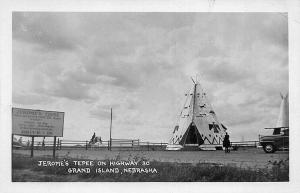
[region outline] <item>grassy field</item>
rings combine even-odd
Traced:
[[[269,167],[261,168],[245,168],[228,165],[224,165],[211,163],[202,163],[200,162],[195,164],[189,163],[163,162],[159,161],[153,161],[149,162],[149,165],[127,166],[115,166],[121,172],[115,173],[99,173],[95,171],[100,167],[104,170],[112,167],[108,165],[104,166],[92,165],[94,166],[81,166],[75,165],[73,161],[89,161],[86,159],[77,159],[68,157],[64,158],[62,157],[54,159],[50,157],[40,157],[30,158],[30,157],[18,154],[13,154],[12,165],[12,181],[15,182],[34,181],[51,182],[67,182],[71,181],[76,182],[83,182],[87,181],[98,182],[102,181],[123,182],[136,182],[141,181],[146,182],[150,181],[155,182],[207,182],[248,182],[285,181],[289,181],[289,165],[288,159],[278,161],[270,162]],[[121,161],[134,161],[139,163],[143,163],[149,161],[139,157],[134,157],[129,160],[121,160],[118,156],[113,159],[99,160],[89,160],[95,163],[102,162],[109,163],[110,161],[114,162]],[[150,172],[146,173],[132,172],[130,173],[122,172],[129,167],[141,168],[150,170],[154,168],[157,172],[152,173]],[[68,162],[69,166],[52,166],[44,167],[37,165],[42,160],[50,161],[50,163],[63,163]],[[69,173],[70,167],[77,171],[78,170],[89,168],[91,172],[85,173]]]
[[[120,159],[125,160],[133,159],[135,157],[143,158],[143,159],[151,161],[167,162],[182,163],[187,163],[196,164],[200,162],[203,163],[214,163],[224,165],[228,165],[246,168],[264,168],[267,166],[271,166],[268,162],[278,162],[281,160],[285,160],[289,158],[289,152],[277,152],[273,154],[266,154],[262,149],[256,148],[241,148],[237,151],[233,151],[229,154],[225,154],[224,151],[156,151],[115,151],[100,150],[70,149],[65,149],[56,151],[57,157],[62,158],[69,157],[77,159],[103,160],[114,159],[117,157]],[[34,156],[41,157],[48,156],[52,156],[52,150],[34,150]],[[30,156],[30,150],[13,150],[14,153],[21,154],[25,156]]]

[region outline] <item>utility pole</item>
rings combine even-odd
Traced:
[[[110,126],[110,140],[109,142],[110,152],[112,148],[112,139],[111,135],[112,131],[112,107],[111,109],[111,113]]]

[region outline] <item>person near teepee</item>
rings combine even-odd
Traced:
[[[226,131],[226,134],[223,141],[223,146],[225,149],[225,153],[230,153],[230,148],[229,150],[230,144],[230,142],[228,133]]]

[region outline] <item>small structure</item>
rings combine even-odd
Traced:
[[[218,120],[216,114],[213,109],[207,98],[206,94],[201,87],[201,86],[197,79],[196,82],[193,80],[194,85],[189,94],[186,94],[186,101],[180,115],[178,124],[174,128],[172,137],[169,142],[166,149],[169,150],[216,150],[217,147],[222,148],[222,144],[227,128],[222,124]]]

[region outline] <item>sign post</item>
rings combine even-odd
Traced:
[[[53,158],[55,158],[55,154],[56,146],[56,136],[54,136],[53,149]]]
[[[31,145],[31,157],[33,157],[34,143],[34,136],[32,136]]]

